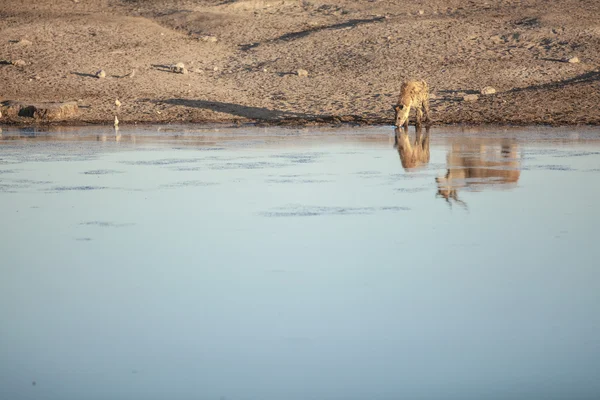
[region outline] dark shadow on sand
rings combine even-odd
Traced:
[[[555,62],[564,63],[568,63],[568,60],[561,59],[555,58],[540,58],[540,60],[544,61]]]
[[[444,96],[441,96],[436,99],[432,99],[432,102],[463,102],[463,95],[459,95],[459,93],[463,93],[467,95],[471,94],[475,94],[479,95],[481,91],[471,90],[467,90],[459,89],[457,90],[440,90],[436,92]]]
[[[542,89],[559,89],[569,85],[589,83],[597,81],[600,81],[600,71],[597,70],[589,72],[564,80],[537,85],[533,85],[521,88],[516,88],[509,91],[509,93],[516,93],[526,91]]]
[[[165,72],[172,72],[172,70],[170,65],[156,64],[151,64],[151,67],[157,70]]]
[[[87,77],[97,79],[99,78],[96,75],[87,73],[73,72],[71,72],[71,74],[76,75],[82,77]]]
[[[302,31],[286,33],[274,39],[268,40],[264,43],[270,43],[284,41],[291,41],[305,37],[313,33],[328,30],[338,30],[355,27],[359,25],[383,21],[386,17],[373,17],[375,18],[361,19],[354,19],[341,23],[307,29]],[[255,42],[249,44],[241,45],[240,48],[245,51],[258,47],[263,43],[259,42]]]
[[[327,118],[331,116],[300,113],[267,109],[269,108],[244,106],[239,104],[200,100],[176,99],[168,99],[166,100],[154,101],[156,102],[179,106],[212,110],[212,111],[226,113],[249,119],[271,121],[275,120],[298,119],[307,119],[311,120],[317,118]]]

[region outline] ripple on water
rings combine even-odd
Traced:
[[[155,160],[133,161],[120,161],[121,164],[141,166],[156,166],[171,165],[189,163],[195,163],[200,162],[205,160],[201,158],[188,158],[186,159],[161,159]]]
[[[119,228],[123,227],[132,226],[136,224],[134,223],[116,223],[108,221],[85,221],[87,222],[83,222],[79,223],[79,225],[86,226],[95,226],[102,227]]]
[[[395,206],[371,207],[337,207],[315,206],[289,205],[291,206],[276,208],[270,211],[260,213],[260,215],[267,217],[308,217],[315,216],[338,215],[370,215],[380,211],[392,211],[390,212],[407,211],[411,209],[407,207]]]
[[[0,192],[11,193],[16,193],[21,190],[30,188],[34,186],[51,184],[53,182],[47,181],[40,181],[25,179],[18,179],[16,180],[9,180],[4,183],[0,183]]]
[[[377,171],[358,171],[360,172],[355,172],[354,174],[363,179],[375,179],[379,178],[382,174],[381,172]]]
[[[91,186],[86,185],[82,186],[60,186],[49,189],[52,191],[58,192],[69,191],[88,191],[99,190],[108,189],[107,187],[99,186]]]
[[[546,165],[532,165],[524,166],[521,170],[528,171],[538,170],[549,171],[575,171],[577,170],[573,168],[568,166],[563,165],[550,164]]]
[[[190,180],[188,181],[175,182],[173,183],[160,185],[161,188],[172,188],[193,187],[203,187],[219,185],[219,183],[217,182],[211,182],[196,180]]]
[[[416,187],[412,188],[397,188],[393,190],[404,193],[415,193],[422,192],[430,190],[430,188],[422,187]]]
[[[589,156],[600,155],[600,152],[596,151],[582,151],[584,152],[578,151],[565,151],[555,155],[554,157],[582,157]]]
[[[263,162],[240,163],[228,162],[229,163],[215,164],[211,164],[207,166],[207,169],[214,170],[230,170],[239,169],[258,169],[277,168],[281,168],[288,167],[288,165],[279,163]]]
[[[93,170],[81,172],[84,174],[89,175],[106,175],[123,173],[126,171],[113,170],[105,169],[101,169],[99,170]]]
[[[271,155],[270,158],[274,158],[281,159],[288,161],[295,164],[299,164],[312,163],[314,162],[324,154],[322,153],[294,153],[292,154],[279,154]]]
[[[21,189],[22,187],[18,185],[12,184],[10,184],[0,183],[0,193],[18,193],[18,190],[16,189]]]
[[[266,183],[285,184],[303,184],[324,183],[330,183],[335,181],[333,180],[318,179],[302,178],[282,178],[278,179],[269,179],[265,180]]]

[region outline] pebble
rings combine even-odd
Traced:
[[[171,72],[183,74],[187,74],[188,72],[185,66],[182,62],[180,62],[178,63],[170,66],[170,68]]]
[[[308,77],[308,71],[303,69],[298,69],[297,71],[297,75],[300,77]]]
[[[490,39],[493,43],[498,44],[500,44],[504,42],[504,41],[501,36],[497,35],[493,35],[495,36],[491,36]]]
[[[18,60],[12,62],[12,63],[14,66],[21,67],[25,67],[27,64],[24,60],[20,59]]]
[[[97,78],[102,79],[106,77],[106,75],[105,71],[101,69],[102,70],[97,71],[95,75],[96,75]]]
[[[32,42],[26,39],[23,39],[19,40],[18,44],[22,46],[28,46],[32,45]]]
[[[478,100],[479,96],[475,94],[469,94],[464,96],[463,97],[463,101],[473,102]]]
[[[568,63],[578,63],[580,62],[579,58],[575,56],[576,57],[572,57],[567,60]]]
[[[214,43],[218,41],[217,37],[208,35],[203,36],[199,37],[200,40],[207,42]]]
[[[481,91],[481,94],[484,95],[489,95],[494,94],[496,93],[496,89],[490,86],[486,86],[488,87],[484,87]]]

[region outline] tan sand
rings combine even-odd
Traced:
[[[299,124],[352,122],[374,124],[392,124],[393,108],[403,79],[425,79],[433,90],[432,111],[435,124],[469,123],[534,124],[600,124],[600,9],[596,0],[514,0],[494,1],[422,0],[366,0],[308,1],[288,0],[238,1],[216,0],[179,1],[163,0],[60,0],[32,2],[5,0],[0,11],[0,101],[37,104],[76,101],[76,113],[59,120],[74,123],[113,123],[116,114],[121,125],[136,122],[250,122]],[[44,120],[4,112],[0,122],[25,124]],[[480,94],[485,87],[496,89],[496,94]],[[105,78],[96,77],[99,70],[105,71]],[[117,97],[123,105],[116,108]]]

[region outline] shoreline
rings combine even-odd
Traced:
[[[381,122],[343,122],[337,123],[326,121],[311,121],[300,123],[294,120],[282,121],[247,121],[243,122],[223,120],[215,121],[196,121],[176,120],[162,121],[130,121],[120,124],[118,128],[132,129],[136,127],[177,126],[197,126],[202,128],[213,127],[217,129],[226,128],[230,129],[257,128],[288,128],[292,129],[313,128],[362,128],[381,128],[385,127],[396,128],[391,121],[387,123]],[[456,123],[437,123],[427,126],[431,128],[481,128],[485,129],[496,128],[506,129],[515,128],[546,128],[550,129],[563,128],[577,128],[594,129],[600,127],[600,124],[562,123],[531,123],[527,122],[521,123],[486,123],[458,122]],[[58,128],[62,127],[75,128],[80,127],[85,128],[90,127],[115,128],[112,121],[92,121],[70,120],[68,121],[24,122],[17,121],[5,122],[0,122],[0,128]],[[411,123],[409,127],[415,130],[415,125]],[[425,128],[426,124],[421,126]]]

